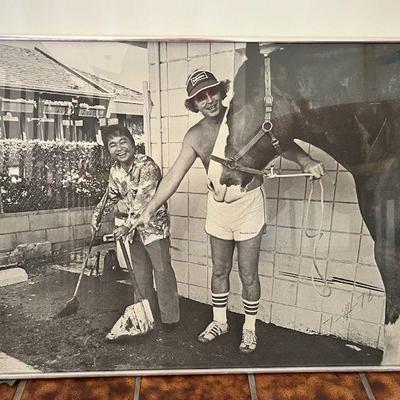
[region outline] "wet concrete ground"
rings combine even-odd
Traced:
[[[164,333],[158,323],[153,331],[145,336],[119,343],[109,343],[104,338],[114,323],[132,301],[130,286],[115,282],[105,282],[99,278],[85,276],[78,296],[81,304],[78,312],[74,315],[60,319],[53,318],[72,296],[77,279],[76,274],[47,267],[24,283],[0,288],[0,322],[1,328],[0,351],[44,372],[63,372],[149,370],[215,368],[247,368],[353,366],[379,365],[382,351],[358,345],[360,352],[346,346],[349,342],[331,337],[305,334],[257,321],[258,348],[251,356],[238,353],[243,315],[228,313],[230,332],[209,344],[203,344],[196,341],[197,336],[211,320],[212,312],[211,306],[182,298],[180,302],[182,319],[178,329],[170,333]],[[1,369],[0,374],[13,374],[12,370]]]

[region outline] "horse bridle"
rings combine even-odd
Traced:
[[[231,157],[225,159],[211,154],[211,160],[215,161],[230,169],[255,175],[266,175],[265,170],[260,170],[244,166],[239,164],[239,160],[245,155],[258,143],[260,139],[267,135],[269,136],[272,145],[275,151],[277,156],[281,155],[282,151],[279,140],[272,132],[273,126],[271,118],[273,103],[273,99],[271,85],[270,58],[265,56],[264,58],[265,74],[265,90],[266,94],[264,99],[265,105],[265,116],[263,124],[258,132],[238,153]]]
[[[224,159],[215,155],[211,155],[211,160],[215,161],[232,170],[236,170],[238,171],[255,175],[264,175],[266,174],[265,170],[260,170],[253,168],[244,166],[239,164],[239,160],[246,154],[247,154],[250,149],[254,147],[259,140],[267,134],[270,136],[271,143],[275,150],[277,157],[282,153],[279,140],[272,132],[272,128],[273,126],[271,120],[265,120],[262,125],[260,130],[237,154],[232,157]]]

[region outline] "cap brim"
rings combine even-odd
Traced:
[[[187,98],[188,100],[193,98],[199,93],[210,88],[220,85],[222,83],[219,81],[215,83],[214,83],[198,89],[196,92]]]

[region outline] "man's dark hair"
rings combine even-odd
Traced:
[[[220,91],[222,100],[226,98],[228,92],[230,87],[230,81],[228,80],[224,80],[219,83],[218,87]],[[186,99],[184,103],[185,107],[190,111],[196,113],[200,111],[197,108],[194,103],[194,98],[190,98],[192,99]]]
[[[114,124],[116,125],[112,125],[101,128],[101,135],[103,143],[107,151],[108,151],[108,143],[111,138],[116,136],[125,137],[129,140],[133,147],[136,148],[136,145],[133,137],[129,131],[126,127],[120,124]]]

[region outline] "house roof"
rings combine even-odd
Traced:
[[[38,49],[30,49],[0,44],[0,86],[2,86],[19,89],[24,89],[49,92],[66,93],[76,95],[85,95],[110,98],[110,96],[106,91],[92,82]]]
[[[106,90],[109,93],[114,95],[114,100],[116,101],[120,100],[121,101],[127,101],[129,102],[143,104],[143,96],[141,92],[135,90],[114,82],[104,78],[99,77],[90,73],[80,70],[76,70],[82,75],[86,77],[90,80],[96,83]]]

